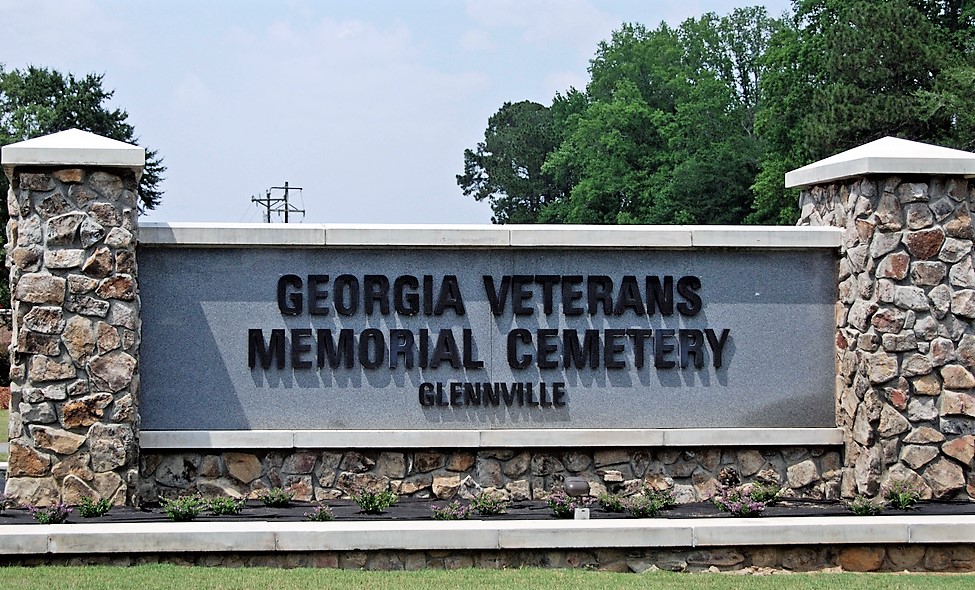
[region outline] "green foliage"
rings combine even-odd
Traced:
[[[47,507],[28,506],[28,510],[39,524],[61,524],[66,522],[72,510],[67,504],[61,502]]]
[[[25,70],[15,69],[7,71],[0,62],[0,146],[70,129],[77,128],[123,142],[138,144],[139,140],[125,110],[109,106],[115,90],[105,90],[102,86],[104,75],[91,73],[79,78],[52,69],[30,66]],[[145,168],[139,186],[142,208],[146,210],[154,209],[161,201],[162,193],[160,186],[166,169],[157,151],[147,148]],[[9,307],[10,294],[7,273],[3,272],[0,278],[0,307]],[[9,185],[6,175],[0,173],[0,196],[5,204]],[[0,210],[0,228],[5,228],[8,217],[7,209],[4,205]],[[0,246],[6,241],[6,231],[0,231]],[[0,267],[4,261],[6,251],[0,248]]]
[[[137,144],[139,140],[125,110],[108,106],[115,91],[102,88],[104,75],[91,73],[79,78],[70,73],[64,74],[56,70],[31,66],[25,70],[15,69],[6,71],[0,63],[0,146],[73,128],[77,128],[120,141]],[[165,168],[156,150],[147,150],[146,165],[140,184],[140,195],[144,209],[152,209],[160,203],[162,193],[159,187]],[[6,180],[0,180],[0,188],[6,196]]]
[[[196,496],[182,496],[175,499],[162,499],[161,502],[162,507],[170,520],[177,522],[187,522],[196,519],[205,507],[204,501],[200,498]]]
[[[102,590],[157,590],[176,588],[273,588],[277,590],[304,590],[310,588],[326,588],[330,590],[358,590],[388,588],[400,590],[428,590],[432,588],[462,588],[466,590],[492,590],[500,588],[557,588],[561,590],[632,590],[652,588],[656,590],[773,590],[785,587],[791,590],[827,590],[838,589],[875,590],[937,587],[941,590],[969,590],[972,584],[971,575],[880,573],[795,572],[786,576],[695,575],[665,571],[646,572],[638,575],[628,572],[591,571],[583,568],[543,568],[533,567],[440,569],[428,568],[412,571],[369,571],[350,569],[304,567],[290,568],[260,566],[232,568],[163,564],[121,566],[6,566],[0,569],[0,583],[8,589],[43,588]]]
[[[782,490],[781,486],[775,483],[768,483],[756,482],[749,485],[750,489],[748,495],[755,501],[763,503],[767,506],[771,506],[777,503],[780,499],[780,495]]]
[[[621,513],[626,511],[624,499],[620,494],[612,494],[608,492],[603,492],[596,498],[601,508],[607,512],[616,513]]]
[[[496,490],[484,490],[471,499],[470,504],[471,508],[478,514],[483,516],[487,516],[504,514],[511,503],[503,494]]]
[[[258,497],[266,507],[282,508],[289,506],[294,497],[294,493],[278,487],[274,487],[261,492]]]
[[[230,497],[216,497],[205,500],[206,510],[216,516],[238,514],[242,511],[246,504],[246,500]]]
[[[558,192],[550,176],[542,171],[542,163],[558,143],[550,110],[542,105],[527,101],[506,103],[489,119],[484,141],[479,143],[474,150],[464,150],[464,175],[457,175],[457,182],[465,194],[479,201],[486,199],[491,203],[495,223],[531,223],[537,221],[542,206],[556,197]]]
[[[849,510],[855,515],[860,516],[873,516],[882,513],[885,505],[881,502],[876,502],[865,496],[857,494],[854,498],[848,505]]]
[[[445,506],[431,505],[432,515],[435,520],[464,520],[469,518],[473,508],[468,504],[462,504],[459,500],[455,500]]]
[[[623,503],[626,512],[635,518],[650,518],[658,516],[665,509],[670,508],[676,505],[676,501],[670,491],[657,491],[652,488],[645,486],[642,491],[638,494],[625,499]]]
[[[104,516],[109,512],[112,506],[111,502],[107,499],[102,499],[95,501],[92,497],[85,496],[80,499],[78,506],[79,515],[85,518],[92,518]]]
[[[908,510],[914,507],[920,499],[920,491],[916,486],[906,481],[899,480],[888,483],[883,490],[883,497],[889,507],[900,510]]]
[[[350,494],[350,498],[357,504],[362,511],[368,514],[379,514],[394,504],[398,499],[398,495],[389,490],[385,490],[378,492],[371,491],[366,489],[360,489]]]
[[[597,500],[590,496],[572,497],[562,490],[555,490],[547,495],[546,500],[547,504],[552,510],[554,515],[558,518],[573,518],[575,514],[575,510],[581,508],[590,508]]]
[[[663,23],[654,30],[640,24],[624,24],[597,47],[589,67],[590,80],[584,90],[570,89],[555,96],[549,108],[531,103],[506,103],[489,123],[485,142],[465,154],[465,193],[481,200],[490,194],[497,222],[525,222],[616,224],[639,223],[671,224],[722,223],[794,224],[798,218],[797,193],[784,187],[785,172],[887,135],[975,150],[975,3],[944,0],[793,0],[793,15],[771,19],[762,7],[740,8],[725,16],[709,13],[672,27]],[[544,132],[545,142],[530,142],[528,132],[504,132],[500,122],[514,120]],[[531,154],[533,166],[544,153],[540,174],[521,175],[518,161],[503,154]],[[514,119],[515,105],[530,105],[532,114],[546,113],[544,124],[532,122],[526,112]],[[530,176],[552,190],[525,191],[521,188]],[[474,178],[491,191],[476,194]],[[494,167],[475,163],[494,157]]]
[[[317,522],[322,522],[331,521],[335,518],[330,507],[324,504],[320,503],[314,507],[313,507],[311,511],[304,513],[305,518],[310,521]]]

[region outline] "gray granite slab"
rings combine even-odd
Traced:
[[[597,428],[753,428],[834,426],[833,306],[836,294],[836,258],[830,250],[759,251],[743,249],[669,250],[369,249],[172,248],[143,246],[138,253],[143,319],[140,413],[145,430]],[[284,370],[248,367],[248,329],[260,329],[266,341],[274,329],[300,329],[363,330],[375,328],[388,337],[390,329],[429,330],[432,335],[450,329],[460,345],[464,328],[472,331],[478,369],[388,367],[389,356],[379,368],[293,368],[289,361]],[[600,314],[569,317],[559,313],[559,296],[551,316],[543,313],[541,287],[532,287],[531,315],[515,316],[510,304],[499,318],[491,313],[482,276],[492,275],[498,283],[503,275],[607,275],[618,286],[623,276],[698,276],[703,311],[693,316],[638,315],[628,310],[618,316]],[[510,330],[578,330],[667,329],[730,330],[721,368],[715,368],[706,346],[704,367],[654,368],[651,345],[647,347],[647,365],[636,369],[632,338],[622,338],[624,368],[539,368],[535,362],[523,369],[511,368],[506,354]],[[432,276],[437,287],[444,275],[456,275],[467,312],[462,317],[448,310],[441,316],[363,313],[343,317],[330,307],[328,315],[283,315],[277,304],[277,281],[284,275],[328,274],[331,288],[337,275],[383,274],[393,280],[399,275]],[[422,383],[500,383],[565,384],[564,407],[510,406],[422,406],[419,391]],[[519,345],[519,354],[533,349]]]

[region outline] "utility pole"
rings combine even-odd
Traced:
[[[267,190],[264,197],[251,197],[251,201],[265,208],[265,219],[267,223],[271,223],[271,214],[275,213],[279,214],[283,213],[284,223],[289,223],[289,217],[290,213],[300,213],[304,215],[305,209],[299,209],[290,203],[289,199],[291,191],[303,191],[302,187],[291,187],[287,181],[280,187],[272,187]],[[272,197],[272,191],[279,190],[283,191],[283,196],[277,197]]]

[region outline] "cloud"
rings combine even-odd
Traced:
[[[553,45],[581,47],[590,52],[597,42],[606,37],[613,27],[619,24],[612,16],[600,10],[585,0],[501,0],[490,2],[469,0],[467,4],[468,15],[483,27],[491,29],[514,29],[520,31],[523,40],[536,46],[544,47]]]
[[[213,108],[213,93],[204,81],[195,72],[187,75],[176,85],[174,92],[174,98],[179,106],[197,108]]]
[[[547,75],[544,79],[544,88],[552,97],[557,93],[564,93],[570,88],[574,88],[578,90],[584,90],[589,81],[589,77],[585,71],[574,71],[555,72]]]
[[[491,38],[489,33],[480,29],[474,29],[465,32],[462,36],[460,42],[461,48],[466,51],[477,53],[487,53],[492,52],[498,47]]]

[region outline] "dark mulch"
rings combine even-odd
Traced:
[[[433,520],[431,506],[446,503],[427,500],[402,499],[382,514],[376,515],[365,514],[353,503],[347,500],[337,500],[328,503],[337,521],[408,521]],[[234,521],[261,521],[298,522],[307,520],[306,514],[317,504],[297,502],[286,508],[269,508],[256,501],[249,501],[243,511],[238,515],[214,516],[203,513],[197,518],[197,522]],[[791,500],[766,509],[762,517],[788,516],[799,517],[834,516],[851,516],[845,503],[833,501]],[[71,523],[169,522],[168,517],[159,506],[141,508],[115,507],[106,516],[89,519],[81,517],[75,509],[67,520]],[[910,511],[886,510],[880,516],[905,515],[975,515],[975,503],[923,501]],[[471,516],[476,520],[557,520],[544,502],[526,501],[513,503],[506,514],[494,516]],[[726,513],[720,512],[710,501],[680,505],[662,512],[659,518],[676,519],[733,518]],[[0,524],[35,524],[33,516],[25,509],[8,509],[0,514]],[[623,519],[630,518],[627,514],[609,513],[593,505],[590,519]]]

